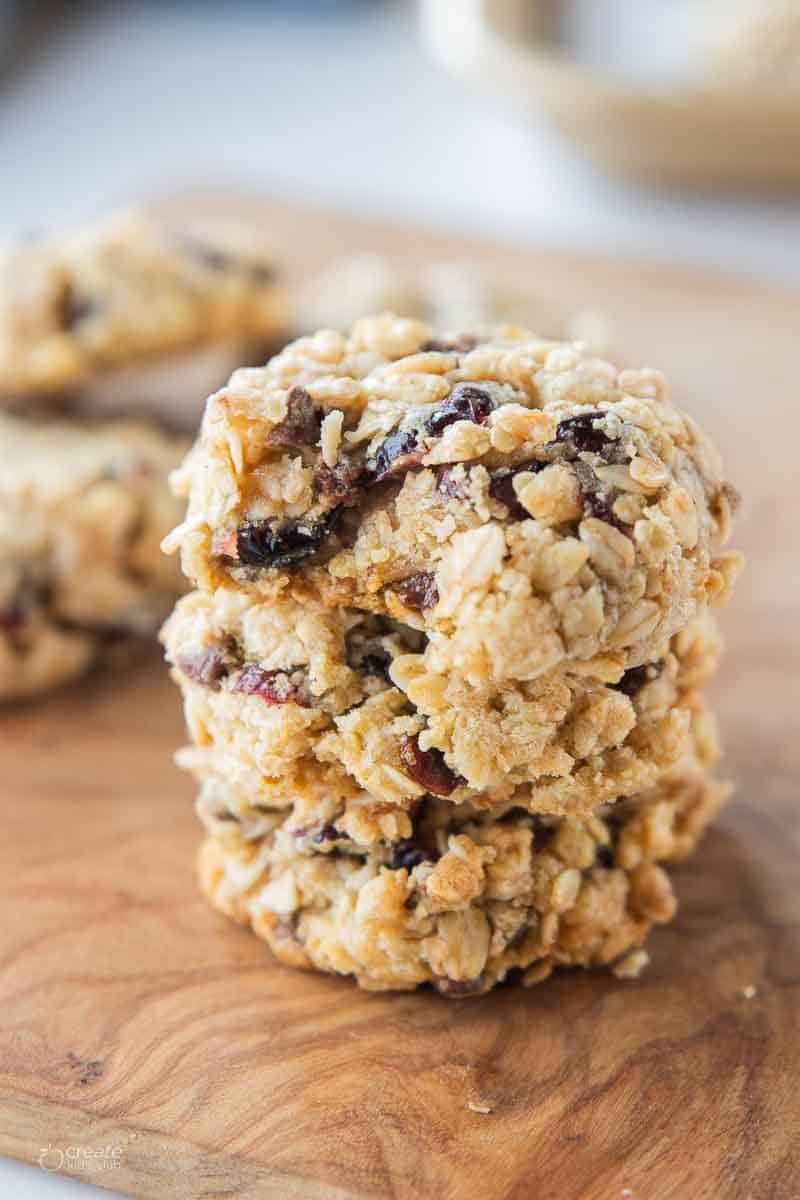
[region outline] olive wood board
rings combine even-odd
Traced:
[[[566,972],[531,990],[509,985],[479,999],[447,1000],[429,992],[366,995],[345,979],[295,972],[274,963],[265,945],[209,908],[195,890],[194,856],[200,833],[192,810],[192,784],[170,761],[183,736],[179,700],[156,651],[127,670],[101,672],[46,700],[0,712],[0,798],[5,832],[0,857],[0,1153],[36,1163],[44,1147],[115,1148],[116,1168],[101,1172],[88,1156],[64,1165],[74,1176],[141,1198],[229,1197],[538,1200],[796,1200],[800,1195],[800,748],[798,507],[800,503],[800,405],[797,390],[800,296],[784,289],[673,266],[644,265],[471,240],[256,199],[207,195],[171,201],[172,212],[205,209],[256,217],[273,234],[294,279],[346,251],[377,250],[412,264],[426,256],[469,255],[506,278],[535,287],[558,308],[591,306],[609,316],[617,357],[666,369],[676,394],[713,434],[745,499],[736,539],[750,564],[722,621],[730,649],[713,692],[727,750],[722,770],[736,781],[737,795],[693,861],[674,870],[680,915],[650,937],[651,966],[633,983],[600,971]]]

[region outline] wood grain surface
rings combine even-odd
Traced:
[[[800,425],[797,366],[800,298],[783,290],[680,270],[488,246],[253,201],[227,203],[267,222],[298,274],[349,248],[381,249],[411,261],[427,253],[468,253],[536,286],[557,306],[591,305],[610,314],[619,355],[668,369],[678,396],[713,431],[746,498],[737,541],[749,552],[750,566],[724,619],[730,652],[714,691],[738,796],[693,861],[676,871],[680,916],[650,939],[652,965],[638,982],[623,983],[604,973],[567,973],[529,992],[511,986],[480,1000],[448,1001],[431,994],[366,996],[346,980],[296,973],[275,964],[263,944],[210,910],[195,892],[192,786],[170,763],[183,734],[178,699],[155,654],[124,673],[100,674],[53,698],[0,713],[0,775],[4,836],[0,845],[0,1152],[36,1163],[43,1148],[117,1148],[116,1167],[101,1171],[99,1159],[64,1160],[63,1171],[131,1195],[158,1198],[237,1197],[529,1200],[796,1200],[800,1195],[800,977],[798,540]]]

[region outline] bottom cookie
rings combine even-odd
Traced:
[[[656,786],[584,820],[544,817],[514,810],[495,822],[430,798],[415,817],[413,837],[354,854],[318,841],[313,851],[302,853],[284,815],[271,813],[272,830],[248,841],[240,827],[208,837],[199,853],[200,888],[217,908],[263,937],[279,960],[293,966],[352,976],[367,990],[410,989],[429,982],[447,996],[481,995],[515,971],[526,985],[543,981],[555,967],[611,965],[620,977],[636,975],[648,958],[640,948],[653,925],[670,921],[677,907],[669,878],[659,863],[686,858],[731,791],[690,762],[666,774]]]

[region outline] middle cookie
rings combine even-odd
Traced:
[[[254,595],[222,588],[215,593],[196,592],[182,599],[161,634],[184,699],[188,727],[196,749],[188,754],[189,764],[201,777],[221,779],[268,805],[275,788],[314,764],[335,769],[348,784],[363,790],[375,805],[406,810],[425,794],[491,809],[524,788],[528,811],[577,816],[588,815],[598,806],[647,787],[685,751],[691,718],[698,706],[696,692],[713,675],[721,646],[713,619],[704,615],[661,646],[650,662],[626,670],[623,653],[585,661],[569,660],[531,680],[473,686],[447,669],[432,638],[390,618],[288,597],[264,602]]]

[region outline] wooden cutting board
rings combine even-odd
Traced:
[[[378,248],[412,263],[426,254],[467,253],[540,290],[556,306],[590,305],[609,314],[619,354],[668,369],[677,394],[714,433],[746,498],[738,538],[751,562],[724,622],[731,650],[714,693],[728,750],[725,769],[738,782],[737,800],[708,835],[699,858],[675,872],[681,910],[674,924],[651,937],[652,967],[633,984],[599,972],[567,973],[532,991],[511,987],[479,1000],[448,1001],[431,994],[365,995],[346,980],[296,973],[275,964],[263,944],[210,910],[195,892],[192,786],[170,763],[183,734],[177,696],[156,657],[125,673],[99,675],[51,699],[0,713],[0,773],[4,834],[0,864],[0,1152],[55,1168],[142,1198],[219,1197],[573,1200],[789,1200],[800,1195],[800,971],[798,545],[800,414],[798,383],[799,296],[786,291],[687,271],[474,243],[254,201],[226,203],[270,225],[293,272],[301,273],[346,250]]]

